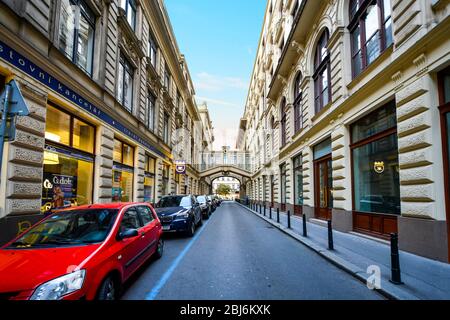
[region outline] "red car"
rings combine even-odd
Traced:
[[[23,299],[39,300],[76,299],[89,299],[111,300],[117,298],[122,284],[153,254],[159,259],[163,253],[162,226],[153,208],[147,203],[120,203],[116,204],[90,205],[55,212],[0,249],[0,299],[18,300]]]

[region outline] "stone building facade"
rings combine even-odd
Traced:
[[[270,0],[268,3],[239,137],[238,148],[252,153],[253,179],[245,187],[250,198],[299,215],[305,214],[310,221],[318,223],[330,219],[336,230],[385,239],[392,233],[398,233],[401,249],[437,260],[449,261],[450,200],[449,153],[450,39],[447,34],[450,27],[450,6],[448,1],[390,0]]]
[[[121,0],[39,0],[21,1],[5,0],[0,2],[0,92],[11,79],[17,82],[30,110],[30,116],[18,117],[16,139],[5,144],[0,181],[0,241],[4,242],[42,217],[42,213],[51,208],[116,201],[144,201],[153,203],[166,193],[205,193],[208,186],[200,183],[198,155],[212,143],[210,123],[203,123],[195,101],[195,92],[185,58],[179,50],[163,1]],[[178,159],[186,162],[186,174],[176,174],[175,163]],[[193,141],[205,141],[195,145]]]

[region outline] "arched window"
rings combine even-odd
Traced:
[[[316,113],[323,109],[331,100],[331,94],[330,71],[330,60],[329,53],[327,48],[329,37],[328,30],[325,30],[322,34],[316,47],[314,62],[314,74],[313,76],[315,84],[315,109]]]
[[[392,32],[392,24],[390,0],[351,0],[349,6],[349,17],[350,23],[348,27],[351,34],[352,66],[353,78],[359,74],[369,65],[387,48],[393,43]]]
[[[302,95],[301,86],[302,76],[300,72],[299,72],[295,79],[294,86],[294,116],[295,128],[295,132],[297,132],[302,129],[303,125],[303,118],[301,102],[302,102]]]
[[[283,97],[283,98],[280,105],[280,109],[281,117],[280,115],[281,122],[280,120],[281,126],[281,147],[285,146],[286,142],[286,127],[287,117],[285,109],[286,107],[286,98]]]

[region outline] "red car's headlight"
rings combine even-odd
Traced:
[[[60,277],[47,282],[39,286],[34,292],[30,299],[31,300],[57,300],[61,299],[65,295],[69,294],[81,289],[83,285],[86,273],[86,270],[79,270],[74,272]]]

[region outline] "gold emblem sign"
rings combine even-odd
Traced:
[[[385,166],[384,161],[375,161],[374,164],[374,171],[379,174],[383,173],[385,170]]]

